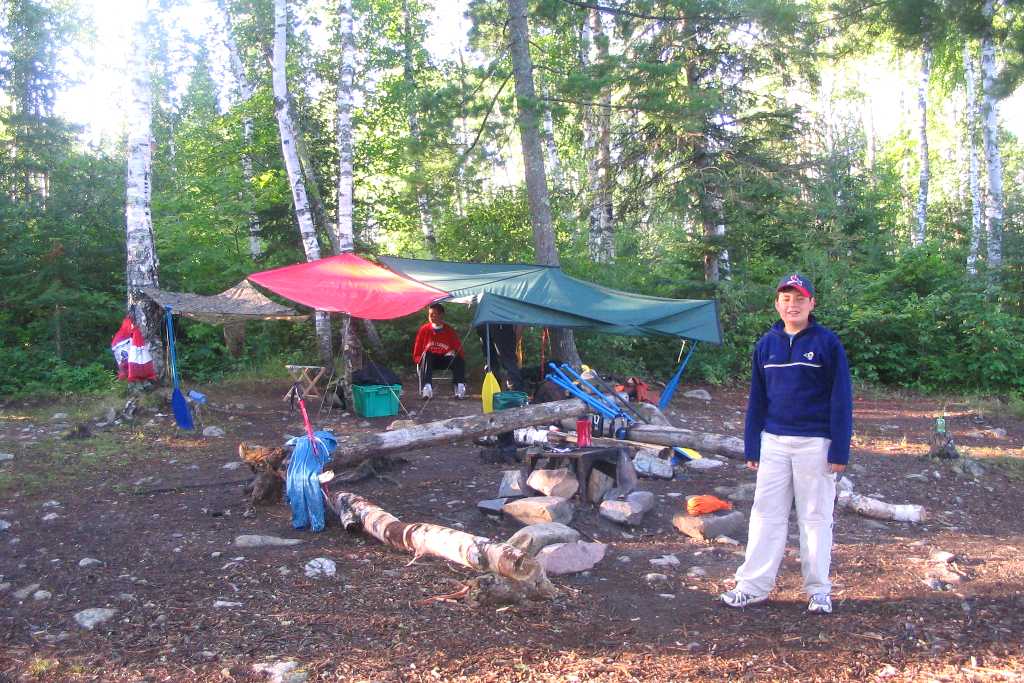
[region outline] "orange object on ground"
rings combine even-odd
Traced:
[[[723,510],[731,510],[733,506],[728,502],[720,499],[712,495],[696,495],[687,500],[687,512],[691,515],[700,515],[707,514]]]

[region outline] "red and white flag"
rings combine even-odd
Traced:
[[[111,348],[118,370],[118,379],[133,382],[149,380],[155,380],[156,376],[152,356],[139,328],[133,322],[130,317],[126,315],[120,328],[111,341]]]

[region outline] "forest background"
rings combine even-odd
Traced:
[[[752,344],[773,320],[772,291],[779,276],[798,269],[816,282],[820,320],[844,338],[856,381],[915,389],[995,393],[1024,406],[1024,151],[1011,115],[1024,69],[1024,8],[1012,1],[920,0],[792,2],[788,0],[540,0],[527,4],[535,95],[517,98],[509,17],[518,0],[473,0],[434,7],[426,0],[288,0],[287,82],[297,151],[323,256],[340,248],[329,229],[339,215],[338,85],[344,81],[340,13],[353,14],[352,221],[356,252],[483,262],[535,261],[536,220],[528,196],[518,127],[532,113],[540,137],[557,254],[567,273],[620,289],[661,296],[718,299],[725,344],[699,348],[687,377],[717,383],[746,379]],[[143,46],[147,69],[121,58],[87,3],[68,0],[1,0],[0,19],[0,396],[109,390],[114,381],[109,342],[126,311],[126,169],[132,122],[106,120],[105,136],[61,108],[82,81],[129,82],[143,73],[151,99],[151,213],[160,288],[208,294],[225,290],[251,272],[306,259],[275,114],[271,60],[276,0],[167,0],[125,3],[125,12],[148,10],[126,41]],[[232,357],[215,326],[183,320],[178,331],[178,359],[187,380],[207,383],[236,372],[282,374],[281,363],[314,363],[318,353],[313,323],[250,323],[244,355]],[[608,371],[666,379],[680,350],[672,339],[576,335],[582,359]],[[377,324],[376,360],[404,368],[418,316]],[[450,317],[480,367],[468,310],[453,305]],[[125,94],[114,90],[74,106],[118,112]],[[527,364],[538,356],[538,332],[526,335]],[[439,34],[447,36],[446,50],[428,49]]]

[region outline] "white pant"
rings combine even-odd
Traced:
[[[758,596],[766,595],[773,589],[787,542],[790,509],[795,501],[800,534],[800,558],[805,590],[809,596],[819,593],[829,594],[831,589],[829,579],[836,480],[827,460],[830,439],[818,437],[777,436],[763,431],[754,502],[751,513],[745,560],[736,572],[737,588],[743,592]]]

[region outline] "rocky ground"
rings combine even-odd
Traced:
[[[907,395],[861,393],[856,402],[854,454],[849,474],[856,491],[894,503],[924,505],[930,516],[923,525],[878,521],[846,511],[837,514],[834,557],[835,615],[807,615],[795,546],[788,549],[779,586],[769,603],[736,612],[716,601],[742,559],[743,545],[690,539],[673,529],[672,518],[690,494],[717,493],[747,515],[753,474],[733,460],[709,470],[681,468],[674,480],[641,479],[657,504],[635,527],[602,519],[592,506],[577,504],[571,524],[586,541],[607,544],[604,556],[590,571],[552,577],[559,594],[549,601],[485,608],[456,599],[429,599],[456,592],[473,573],[438,560],[416,559],[332,523],[320,534],[292,530],[287,505],[262,507],[249,519],[239,481],[248,478],[235,453],[240,440],[276,446],[302,430],[300,417],[281,398],[287,385],[267,382],[203,388],[211,400],[200,425],[221,436],[181,433],[168,413],[140,412],[134,421],[100,425],[114,402],[88,401],[4,406],[0,416],[0,680],[79,681],[478,681],[887,680],[896,681],[1023,680],[1024,420],[973,404]],[[520,528],[513,520],[481,514],[476,502],[495,497],[506,465],[484,463],[470,443],[403,453],[407,464],[349,487],[407,521],[432,522],[503,540]],[[744,390],[704,387],[711,400],[679,397],[669,413],[675,425],[741,437]],[[957,462],[924,458],[936,415],[944,414],[961,451],[982,465],[978,472]],[[479,403],[441,398],[408,401],[419,422],[472,412]],[[341,435],[385,428],[391,418],[367,420],[348,415],[315,421]],[[243,534],[297,539],[294,545],[239,547]]]

